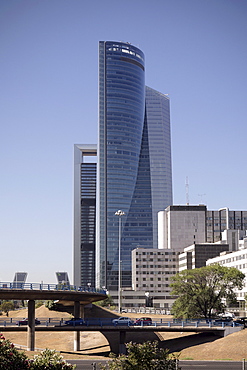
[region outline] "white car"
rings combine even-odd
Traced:
[[[113,319],[112,321],[114,325],[133,325],[134,323],[135,322],[131,319],[127,317],[120,317],[116,319]]]

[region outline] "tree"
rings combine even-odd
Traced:
[[[46,349],[42,351],[32,359],[28,359],[25,353],[16,349],[15,346],[0,333],[0,370],[37,370],[47,370],[45,369],[54,370],[72,370],[76,368],[76,365],[73,365],[66,362],[61,355],[54,350]]]
[[[12,310],[14,310],[14,303],[10,301],[3,301],[3,302],[0,307],[0,310],[4,311],[8,317],[8,312]]]
[[[46,349],[42,351],[37,355],[35,355],[33,360],[30,360],[30,369],[33,370],[47,370],[45,369],[54,370],[72,370],[76,368],[76,365],[73,365],[66,362],[61,355],[54,350]]]
[[[112,297],[108,294],[106,299],[96,302],[93,304],[103,307],[107,307],[114,306],[114,301]]]
[[[45,307],[46,307],[50,310],[56,310],[58,307],[57,303],[53,300],[48,300],[46,301],[45,302]]]
[[[173,277],[171,285],[172,289],[171,294],[178,296],[172,307],[172,313],[175,317],[186,318],[200,317],[211,318],[214,310],[222,312],[225,307],[223,300],[233,301],[236,300],[235,288],[242,289],[245,276],[242,272],[235,268],[224,267],[218,264],[208,266],[190,270],[184,270]]]
[[[126,344],[127,351],[127,355],[121,355],[117,357],[114,355],[110,355],[113,359],[103,366],[101,364],[101,369],[106,370],[120,370],[118,369],[127,370],[169,370],[182,369],[177,366],[178,359],[173,355],[169,359],[169,350],[159,349],[157,341],[153,342],[148,341],[141,344],[135,344],[131,342]]]
[[[36,300],[35,303],[35,307],[36,309],[44,305],[44,301],[42,300]]]
[[[5,339],[5,338],[0,332],[0,370],[13,369],[22,369],[22,370],[30,368],[28,360],[24,352],[19,352],[9,340]]]

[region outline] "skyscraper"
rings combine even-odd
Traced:
[[[128,43],[106,41],[99,43],[99,129],[98,146],[96,240],[96,286],[104,286],[112,290],[117,289],[119,264],[118,245],[119,240],[118,229],[119,218],[114,215],[117,210],[123,210],[125,215],[121,217],[122,224],[121,233],[121,266],[122,276],[121,287],[131,287],[131,252],[135,247],[150,248],[157,248],[157,212],[172,204],[172,181],[169,98],[145,85],[145,71],[144,54],[140,49]]]
[[[97,147],[96,145],[83,144],[85,145],[74,145],[74,284],[78,286],[95,286],[95,234],[96,212],[96,171],[97,165],[96,163]]]

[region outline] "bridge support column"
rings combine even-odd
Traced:
[[[36,350],[35,349],[35,301],[33,300],[29,300],[28,303],[28,321],[27,340],[27,350],[32,351]]]
[[[80,331],[75,331],[74,334],[74,351],[80,351]],[[79,318],[80,316],[80,303],[79,301],[75,301],[74,304],[74,316],[75,318]]]
[[[84,319],[84,306],[80,305],[80,317]]]
[[[126,339],[126,331],[124,331],[120,330],[119,335],[119,354],[126,354],[126,347],[125,343]]]

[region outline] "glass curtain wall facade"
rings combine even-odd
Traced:
[[[169,98],[151,89],[145,87],[145,76],[144,55],[141,50],[128,43],[108,42],[99,42],[99,130],[98,153],[97,193],[96,282],[97,286],[104,286],[108,289],[117,290],[118,284],[119,258],[118,250],[119,242],[119,217],[114,215],[117,210],[123,210],[125,215],[121,217],[121,287],[131,287],[131,251],[137,247],[151,248],[156,247],[157,241],[154,236],[157,232],[157,212],[172,203],[171,176],[171,164],[165,165],[171,160],[170,149]],[[164,150],[165,142],[164,137],[169,131],[169,146]],[[163,158],[167,149],[169,153],[168,160]],[[162,179],[163,171],[167,171],[166,180]]]
[[[146,98],[145,96],[147,118],[148,136],[150,169],[151,173],[151,189],[152,207],[153,229],[153,247],[158,249],[158,213],[163,205],[167,206],[172,204],[172,176],[171,153],[170,113],[170,101],[167,95],[165,95],[151,88],[146,86]]]
[[[207,227],[207,242],[213,243],[221,240],[221,232],[227,229],[234,230],[247,230],[247,211],[236,211],[230,210],[226,207],[216,211],[207,211],[207,217],[206,221]]]

